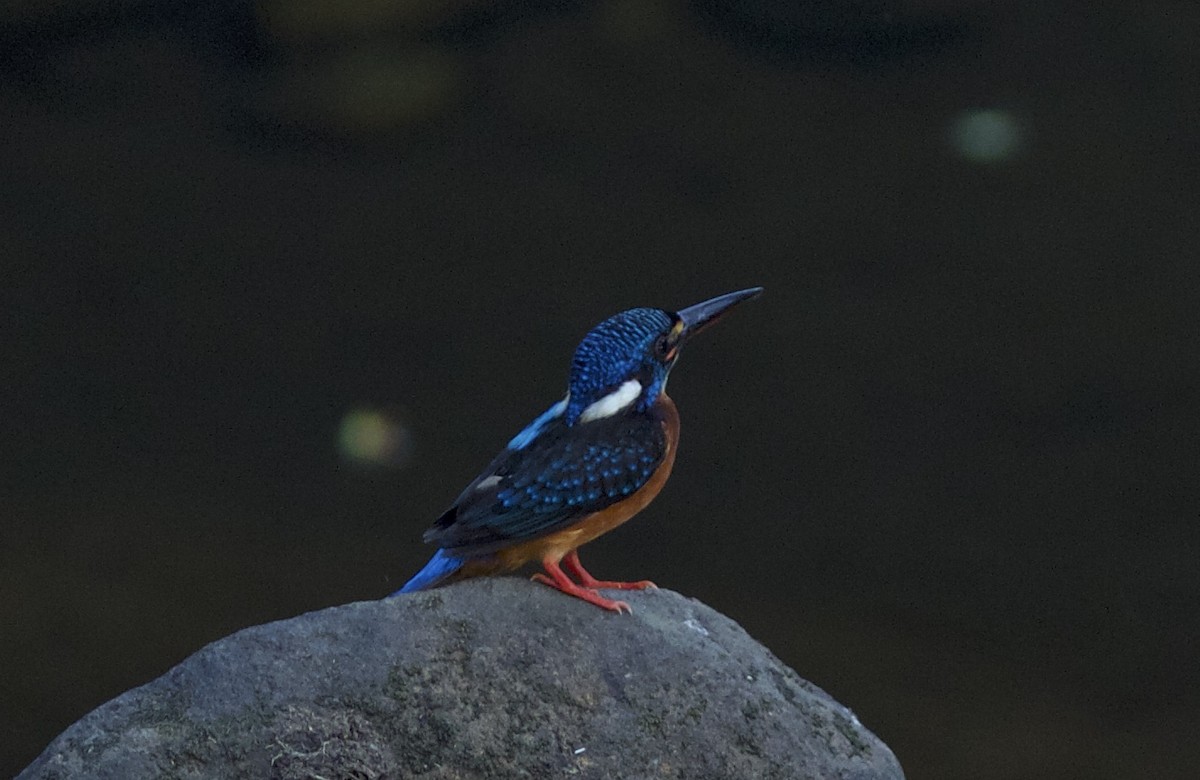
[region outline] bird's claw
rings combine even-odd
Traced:
[[[546,585],[578,598],[601,608],[621,614],[632,614],[632,609],[628,602],[604,598],[596,589],[568,582],[568,586],[541,572],[531,575],[532,580]]]

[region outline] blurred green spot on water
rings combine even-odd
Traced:
[[[973,109],[960,114],[951,125],[951,143],[956,153],[969,161],[987,164],[1008,162],[1019,153],[1023,144],[1023,132],[1019,122],[1010,112],[998,109]]]
[[[347,411],[340,424],[338,434],[338,450],[343,458],[359,464],[397,468],[407,465],[413,453],[413,438],[407,427],[394,416],[379,410],[364,408],[358,408]]]

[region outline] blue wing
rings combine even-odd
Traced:
[[[568,427],[560,416],[549,420],[541,419],[537,435],[517,449],[506,449],[465,489],[451,508],[425,533],[425,539],[457,557],[481,555],[564,528],[631,495],[647,482],[664,459],[668,443],[662,420],[654,413],[621,414]]]

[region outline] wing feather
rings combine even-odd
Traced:
[[[547,423],[535,439],[522,449],[506,449],[466,488],[454,504],[426,534],[426,540],[461,555],[481,555],[564,528],[631,495],[647,482],[665,457],[667,442],[662,422],[656,415],[620,414],[569,427],[560,418]]]

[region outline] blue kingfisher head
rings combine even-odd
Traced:
[[[568,426],[606,417],[628,408],[645,412],[664,390],[670,370],[674,365],[684,344],[691,338],[711,325],[738,303],[758,296],[762,291],[761,286],[722,295],[676,312],[653,308],[635,308],[617,314],[600,323],[585,336],[575,352],[571,367],[564,420]]]

